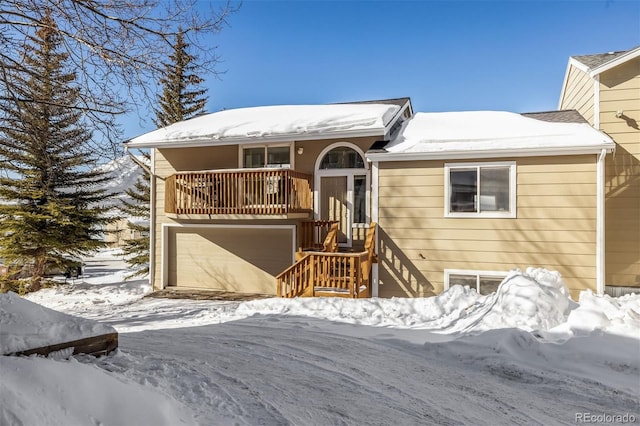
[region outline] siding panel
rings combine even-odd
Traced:
[[[412,175],[402,175],[404,163],[381,163],[379,175],[380,189],[379,208],[380,240],[380,282],[379,293],[381,297],[437,294],[443,290],[444,269],[508,270],[530,266],[541,266],[560,271],[569,287],[574,290],[589,288],[595,290],[596,206],[596,158],[592,155],[578,156],[523,158],[514,159],[517,165],[517,219],[444,218],[444,161],[427,161],[412,165]]]
[[[607,157],[606,171],[606,285],[636,286],[640,287],[640,57],[600,74],[600,115],[601,129],[611,136],[618,145],[615,155]],[[618,111],[624,111],[623,117],[615,117]]]
[[[572,66],[571,65],[564,94],[560,104],[560,109],[576,109],[589,123],[594,124],[593,101],[594,97],[593,82],[591,78],[584,72]]]

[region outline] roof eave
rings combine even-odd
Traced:
[[[366,129],[348,130],[326,133],[316,133],[308,134],[302,133],[273,135],[257,137],[232,137],[219,139],[203,138],[185,140],[153,141],[134,143],[130,140],[123,143],[130,148],[185,148],[249,144],[261,144],[275,142],[287,142],[346,138],[361,137],[384,136],[392,124],[396,120],[391,120],[387,126]]]
[[[630,60],[640,57],[640,46],[634,49],[633,49],[610,61],[592,69],[589,73],[590,77],[593,77],[620,65]]]
[[[552,156],[565,155],[575,155],[598,154],[604,149],[609,153],[615,151],[615,144],[607,142],[602,144],[597,145],[545,148],[496,149],[455,151],[424,152],[404,153],[382,152],[370,152],[366,153],[367,159],[374,162],[397,161],[468,159],[518,157]]]

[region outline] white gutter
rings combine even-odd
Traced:
[[[378,162],[373,162],[371,166],[371,220],[377,224],[377,229],[375,235],[375,248],[374,252],[377,256],[379,252],[380,233],[379,214],[379,166]],[[372,265],[372,292],[371,297],[378,297],[379,290],[379,256],[378,258],[378,262],[373,264]]]
[[[252,137],[226,137],[222,139],[215,139],[211,137],[205,137],[189,139],[179,139],[159,141],[138,142],[134,142],[135,138],[125,143],[125,145],[131,148],[184,148],[233,145],[242,144],[262,144],[270,142],[289,142],[309,140],[316,140],[335,139],[359,137],[380,136],[384,136],[395,121],[391,120],[386,126],[367,129],[343,130],[344,131],[321,133],[307,133],[281,134]]]
[[[607,149],[602,149],[598,157],[597,166],[597,211],[596,222],[596,293],[600,295],[604,294],[605,286],[605,160]]]
[[[413,152],[401,152],[397,153],[389,152],[372,152],[366,154],[367,159],[374,162],[385,161],[403,161],[426,160],[453,159],[468,159],[489,158],[512,157],[543,156],[599,154],[603,149],[609,152],[613,152],[615,148],[614,143],[606,144],[604,143],[600,145],[564,147],[527,148],[509,149],[489,149],[477,150],[455,151]]]
[[[156,213],[155,209],[156,203],[156,185],[155,164],[155,150],[151,149],[150,159],[151,157],[150,184],[150,220],[149,237],[150,241],[149,246],[149,279],[152,290],[154,289],[155,279],[155,266],[156,262],[155,255],[156,251],[155,246],[156,237],[155,234],[156,224],[155,226]],[[162,289],[164,289],[164,283],[161,283]]]

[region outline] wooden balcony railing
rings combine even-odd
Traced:
[[[298,229],[300,237],[300,244],[299,249],[306,250],[324,251],[325,238],[333,227],[338,227],[334,226],[339,223],[338,221],[328,220],[313,220],[311,221],[302,221]],[[337,244],[337,234],[336,236],[336,240],[335,244]]]
[[[277,296],[287,298],[301,296],[311,297],[320,296],[331,296],[355,298],[370,297],[370,279],[371,265],[369,253],[365,251],[358,253],[343,253],[305,252],[305,256],[276,277],[277,283]]]
[[[372,222],[368,228],[363,252],[355,253],[347,253],[311,251],[296,253],[296,262],[276,277],[277,295],[284,298],[324,296],[359,298],[371,296],[371,270],[372,264],[378,262],[375,253],[375,232],[377,224]],[[337,234],[337,224],[329,233],[328,239],[332,233],[335,240]]]
[[[310,213],[312,209],[311,176],[288,169],[243,169],[239,170],[225,170],[206,172],[191,172],[177,173],[165,179],[165,212],[179,214],[235,214],[278,215],[294,213]]]

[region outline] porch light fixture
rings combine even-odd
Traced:
[[[297,149],[297,153],[298,155],[302,155],[304,151],[304,148],[302,147],[298,147]]]

